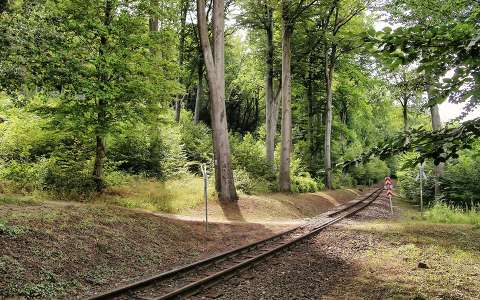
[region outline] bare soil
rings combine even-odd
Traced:
[[[293,194],[273,193],[258,195],[242,195],[237,205],[226,205],[216,201],[209,201],[209,218],[216,221],[221,222],[229,221],[232,222],[255,222],[266,223],[279,222],[290,223],[299,222],[305,219],[313,217],[354,199],[364,191],[360,190],[346,189],[312,193],[298,194]],[[192,218],[203,218],[204,214],[204,207],[200,205],[199,207],[182,212],[182,215]]]

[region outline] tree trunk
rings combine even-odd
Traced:
[[[405,134],[406,133],[409,131],[408,112],[408,98],[405,98],[405,102],[402,103],[403,122],[404,128],[403,130]],[[409,143],[410,141],[408,137],[406,137],[405,140],[405,145]]]
[[[200,41],[203,53],[207,74],[211,104],[211,110],[214,146],[216,187],[221,202],[235,202],[238,198],[235,188],[231,161],[225,105],[224,51],[224,0],[214,0],[213,5],[213,53],[209,42],[207,21],[205,13],[205,0],[197,0],[197,13]]]
[[[106,154],[105,136],[104,129],[106,121],[107,102],[103,99],[99,99],[96,101],[97,115],[97,122],[95,132],[96,140],[95,157],[93,173],[93,176],[97,191],[100,192],[105,188],[103,177],[103,172]],[[100,65],[98,66],[99,72],[99,81],[105,84],[108,82],[108,76],[104,68],[106,63],[105,58],[108,40],[106,35],[109,33],[104,33],[100,38],[99,57]],[[107,32],[112,19],[113,6],[111,0],[105,0],[104,17],[103,25],[107,28]]]
[[[440,105],[436,104],[435,105],[430,107],[432,123],[432,127],[433,131],[441,130],[442,129],[442,125],[439,110],[439,106]],[[444,163],[442,162],[440,163],[434,167],[435,185],[435,197],[437,198],[440,194],[440,186],[439,177],[442,177],[444,172]]]
[[[177,99],[175,101],[175,120],[177,123],[180,122],[181,113],[182,103],[182,97],[178,96],[177,95]]]
[[[105,139],[103,135],[97,133],[96,138],[96,154],[95,158],[93,175],[97,192],[101,192],[105,187],[105,185],[103,179],[103,173],[104,165],[106,154],[106,150]]]
[[[8,0],[0,0],[0,13],[6,12],[8,10],[9,6]]]
[[[265,25],[267,41],[266,68],[265,90],[266,116],[266,159],[274,169],[275,134],[276,136],[276,118],[279,118],[274,114],[277,113],[276,105],[277,107],[276,98],[274,95],[273,85],[274,69],[273,65],[274,55],[273,32],[273,23],[272,10],[268,3],[266,6],[266,23]]]
[[[405,132],[407,132],[409,130],[408,115],[408,107],[406,102],[402,104],[403,119],[404,131]]]
[[[185,51],[186,29],[186,20],[189,4],[189,0],[181,0],[181,17],[179,47],[179,65],[181,70],[183,70]],[[183,97],[180,95],[178,95],[175,104],[175,121],[179,123],[181,115],[182,101]]]
[[[293,32],[293,28],[290,23],[289,19],[288,4],[283,0],[282,17],[282,96],[282,123],[281,134],[282,138],[281,145],[280,163],[279,186],[279,190],[283,192],[291,192],[290,166],[292,141],[292,125],[291,102],[291,39]]]
[[[314,97],[313,84],[312,71],[310,66],[310,64],[308,68],[309,72],[307,78],[306,86],[307,92],[307,103],[308,101],[307,110],[308,117],[307,132],[309,154],[313,157],[315,153],[313,147],[314,143],[314,139],[313,134],[314,136],[313,128],[314,128],[313,124],[314,122],[313,118],[314,114]]]
[[[158,17],[155,12],[154,14],[151,15],[149,19],[149,30],[151,33],[154,32],[158,32],[159,30],[159,22]],[[150,5],[153,9],[153,7],[158,8],[158,0],[152,0],[150,1]],[[155,54],[155,50],[153,47],[149,49],[152,54]]]
[[[198,81],[196,97],[195,105],[194,118],[194,123],[197,124],[199,123],[201,104],[201,103],[203,92],[203,63],[201,57],[199,62],[198,69]]]
[[[331,152],[331,141],[332,135],[333,115],[332,107],[333,97],[333,92],[332,87],[334,70],[336,61],[336,54],[337,48],[336,44],[332,44],[330,51],[330,56],[327,48],[325,48],[325,59],[324,68],[326,88],[325,118],[325,130],[324,153],[325,183],[326,188],[333,189],[332,169]]]
[[[325,123],[326,123],[325,130],[324,153],[325,183],[326,188],[331,189],[333,188],[332,174],[331,151],[332,122],[333,122],[332,104],[333,96],[332,86],[333,74],[333,68],[327,64],[325,68],[326,90]]]

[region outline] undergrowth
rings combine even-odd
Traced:
[[[10,225],[5,222],[1,220],[0,221],[0,236],[3,235],[9,236],[10,237],[14,237],[23,234],[26,230],[27,229],[21,226],[14,226]]]
[[[32,205],[39,204],[40,200],[32,196],[28,196],[10,195],[0,195],[0,204],[5,204],[26,205]]]
[[[137,208],[155,211],[160,211],[170,213],[178,213],[188,209],[195,207],[204,202],[204,194],[203,179],[192,175],[170,180],[163,182],[152,180],[137,180],[126,185],[110,188],[106,194],[97,198],[95,202],[117,205],[128,208]],[[209,181],[208,193],[209,191],[209,199],[213,198],[215,194],[213,183]]]
[[[480,206],[474,207],[468,210],[464,210],[460,208],[454,207],[445,203],[440,202],[436,202],[432,207],[425,212],[424,217],[427,221],[434,223],[457,224],[466,224],[475,225],[476,227],[480,227]]]

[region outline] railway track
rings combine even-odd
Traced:
[[[243,270],[250,268],[270,257],[278,254],[298,244],[319,233],[324,229],[361,210],[373,203],[382,193],[382,189],[380,188],[367,195],[348,203],[333,210],[320,215],[307,224],[296,227],[263,240],[192,263],[115,289],[89,298],[89,300],[110,299],[137,299],[150,300],[175,299],[193,295],[221,281],[229,279]]]

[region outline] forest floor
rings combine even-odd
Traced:
[[[17,296],[31,298],[54,298],[64,296],[65,298],[107,289],[112,286],[167,270],[179,265],[185,264],[213,254],[264,238],[287,228],[283,226],[271,226],[255,224],[210,224],[207,243],[204,234],[204,225],[200,222],[187,222],[159,217],[151,214],[121,208],[96,205],[56,205],[49,203],[32,203],[26,202],[22,204],[0,204],[0,299],[5,296]]]
[[[0,297],[13,296],[29,298],[72,298],[76,295],[88,295],[183,264],[272,235],[290,227],[263,223],[218,223],[210,225],[208,242],[206,247],[202,222],[183,221],[157,216],[152,213],[105,205],[91,204],[40,202],[25,197],[19,199],[5,198],[0,203]],[[263,264],[229,283],[223,284],[198,297],[217,297],[224,299],[308,299],[316,298],[333,299],[435,298],[450,299],[480,299],[480,228],[472,226],[431,224],[419,219],[418,213],[406,204],[396,201],[396,215],[392,220],[385,203],[378,203],[364,211],[358,216],[343,222],[317,236],[309,243],[269,261],[274,265]],[[310,195],[290,195],[292,202]]]
[[[308,242],[257,266],[253,269],[246,272],[191,298],[199,299],[394,299],[480,299],[480,228],[469,225],[433,224],[423,221],[418,212],[405,203],[396,198],[394,216],[390,215],[387,201],[377,202],[354,217],[345,220],[319,234]]]

